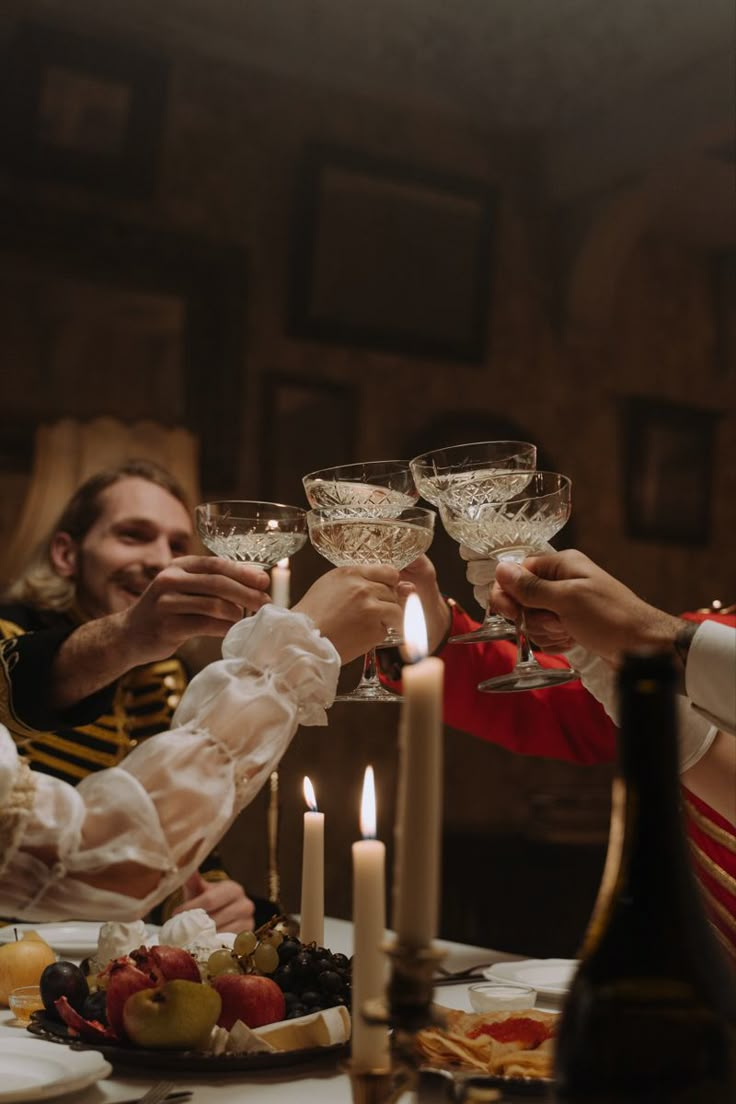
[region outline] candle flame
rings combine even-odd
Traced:
[[[279,523],[278,519],[272,518],[267,521],[266,527],[267,531],[273,532],[279,530]]]
[[[277,565],[279,568],[286,569],[289,567],[289,557],[284,557],[277,562]]]
[[[376,802],[374,772],[372,766],[368,766],[365,771],[361,803],[360,822],[361,832],[364,839],[375,839],[377,827]]]
[[[420,599],[413,592],[407,599],[404,612],[404,638],[405,646],[410,662],[415,662],[427,656],[428,652],[428,640],[426,624]]]
[[[318,811],[317,803],[314,789],[308,776],[304,776],[303,791],[305,800],[311,812],[315,812]]]

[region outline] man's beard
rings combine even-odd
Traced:
[[[94,619],[131,607],[159,572],[159,568],[147,568],[140,565],[133,565],[121,568],[115,572],[105,581],[103,594],[99,595],[91,594],[84,585],[85,574],[83,557],[80,557],[76,589],[76,599],[80,608],[85,615]],[[124,604],[115,602],[113,596],[116,592],[126,599]]]

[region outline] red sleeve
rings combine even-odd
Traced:
[[[448,725],[523,755],[536,756],[587,764],[613,761],[616,754],[616,729],[599,704],[577,680],[560,686],[516,693],[484,693],[477,690],[479,681],[513,669],[517,650],[512,642],[501,641],[475,644],[448,644],[440,653],[445,665],[445,695],[444,720]],[[468,631],[477,624],[457,605],[453,611],[452,634]],[[546,667],[565,667],[570,665],[562,657],[537,655],[539,662]]]

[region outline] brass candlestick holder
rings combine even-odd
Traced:
[[[280,810],[279,795],[279,777],[278,770],[273,770],[270,776],[269,783],[269,799],[267,815],[268,863],[268,896],[270,901],[280,906],[281,898],[281,892],[278,853],[279,845]],[[284,911],[280,907],[278,911]]]
[[[392,1104],[405,1092],[414,1088],[417,1084],[420,1061],[416,1046],[416,1033],[432,1024],[443,1023],[433,1011],[432,1004],[435,973],[445,954],[433,945],[417,948],[391,943],[383,947],[391,962],[391,972],[386,999],[367,1002],[362,1008],[353,1010],[355,1015],[363,1015],[367,1022],[374,1024],[387,1024],[392,1027],[390,1067],[386,1069],[356,1070],[351,1065],[350,1071],[353,1104]]]

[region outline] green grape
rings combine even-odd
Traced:
[[[234,942],[233,948],[236,954],[243,956],[249,956],[255,949],[258,941],[256,935],[251,931],[245,931],[238,934]]]
[[[207,969],[210,977],[214,977],[219,976],[224,973],[230,973],[241,972],[230,951],[226,949],[222,949],[213,952],[209,957],[207,963]]]
[[[261,944],[265,945],[269,945],[277,949],[283,941],[284,937],[284,933],[276,929],[270,931],[265,933],[261,938]]]
[[[254,959],[256,967],[261,973],[268,974],[273,973],[277,968],[279,964],[279,959],[278,952],[276,948],[267,943],[260,943],[254,953]]]

